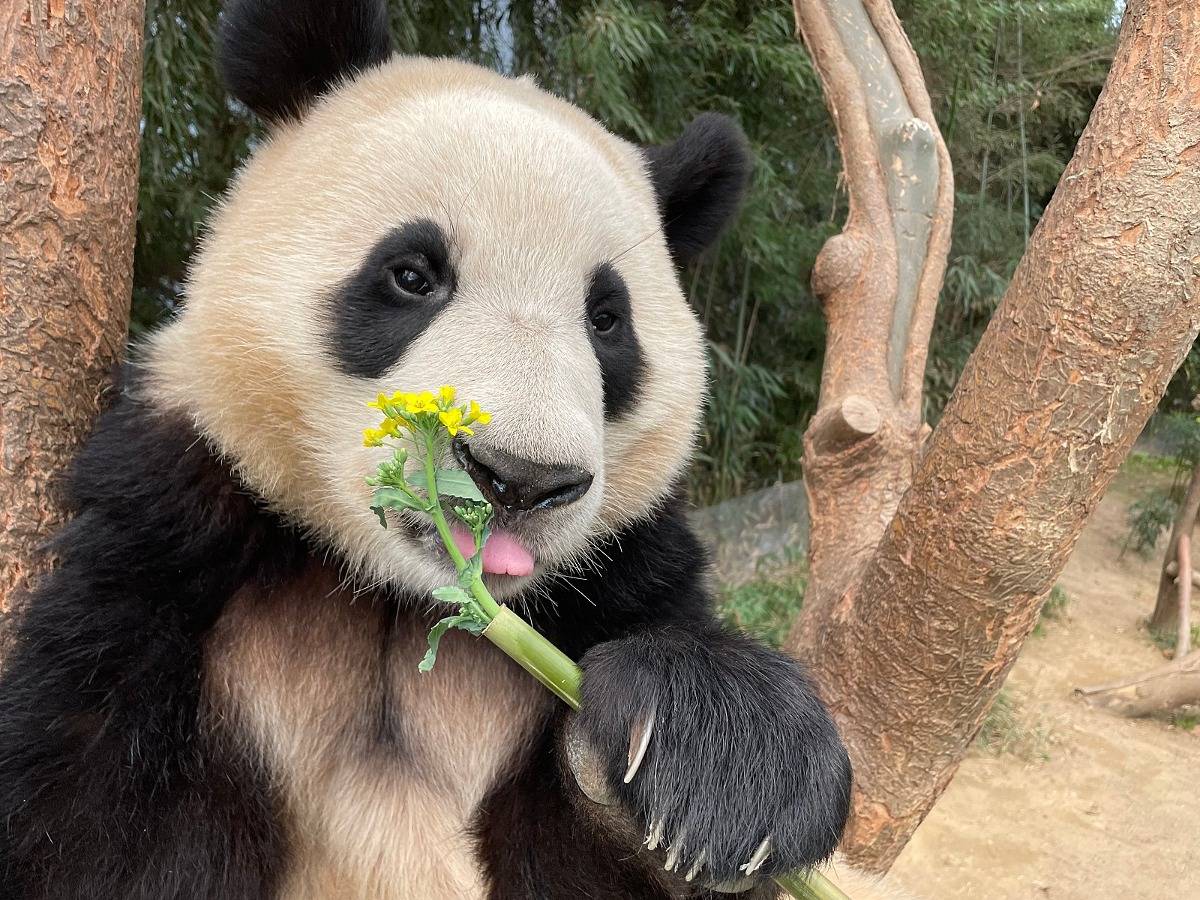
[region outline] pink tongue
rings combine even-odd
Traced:
[[[533,555],[511,535],[503,531],[492,531],[483,548],[483,572],[489,574],[506,574],[514,576],[528,576],[533,573],[534,561]],[[472,535],[464,529],[456,525],[451,528],[456,546],[463,555],[469,557],[474,553],[474,541]]]

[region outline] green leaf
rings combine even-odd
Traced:
[[[432,627],[428,636],[429,648],[418,665],[418,670],[423,673],[428,673],[435,665],[440,642],[445,633],[452,628],[457,628],[478,636],[485,626],[474,616],[466,614],[460,614],[443,618]],[[458,590],[452,588],[438,590]]]
[[[460,469],[438,469],[435,473],[436,484],[439,495],[444,496],[451,496],[481,502],[486,502],[485,498],[467,473]],[[414,486],[428,489],[426,476],[424,472],[416,472],[408,477],[409,483]]]
[[[436,662],[438,648],[441,640],[447,630],[456,625],[464,617],[460,615],[443,618],[431,628],[428,637],[429,648],[418,665],[418,670],[423,673],[427,673],[432,670]]]
[[[472,602],[472,599],[468,593],[460,587],[452,586],[445,586],[433,590],[432,594],[434,598],[442,602],[447,603],[468,604]]]
[[[376,489],[374,493],[374,506],[399,509],[409,509],[426,512],[427,506],[423,501],[404,491],[394,487],[384,486]]]

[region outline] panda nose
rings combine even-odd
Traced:
[[[456,439],[452,445],[455,456],[489,502],[495,506],[514,511],[544,510],[565,505],[581,498],[589,489],[593,481],[592,473],[573,466],[537,463],[492,447],[478,445],[470,446],[464,440]]]

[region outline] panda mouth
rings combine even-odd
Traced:
[[[492,528],[483,549],[483,572],[487,575],[521,578],[530,577],[534,574],[537,562],[535,555],[529,548],[526,542],[511,530],[502,527]],[[404,518],[403,523],[407,531],[430,552],[446,560],[449,555],[432,523]],[[475,553],[474,538],[466,529],[456,522],[451,522],[451,533],[457,548],[466,558]]]
[[[482,555],[483,572],[487,574],[526,577],[533,575],[535,565],[535,559],[531,551],[511,532],[496,528],[489,535],[484,545]],[[451,525],[451,532],[458,550],[465,556],[473,555],[475,549],[474,538],[467,530],[457,525]]]

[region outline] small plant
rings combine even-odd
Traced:
[[[780,646],[802,604],[807,582],[807,572],[801,569],[789,572],[757,577],[752,581],[724,590],[722,598],[722,611],[725,618],[736,627],[776,647]]]
[[[1175,727],[1186,732],[1191,732],[1200,726],[1200,709],[1178,710],[1171,715],[1171,724]]]
[[[1060,584],[1055,584],[1044,602],[1039,615],[1039,619],[1034,629],[1034,635],[1041,637],[1045,635],[1047,623],[1060,621],[1065,618],[1067,608],[1070,602],[1070,598],[1065,589]]]
[[[1127,517],[1129,532],[1126,542],[1126,547],[1132,547],[1137,554],[1145,558],[1151,557],[1161,534],[1169,529],[1175,518],[1178,508],[1178,501],[1167,491],[1155,488],[1130,505]]]
[[[1159,649],[1165,653],[1174,651],[1177,646],[1178,634],[1177,629],[1158,629],[1147,627],[1147,633],[1152,643]],[[1190,643],[1192,647],[1200,646],[1200,624],[1192,626],[1190,630],[1191,636]]]
[[[1019,704],[1008,690],[1002,689],[997,695],[981,727],[976,739],[977,745],[994,756],[1011,754],[1027,761],[1049,761],[1049,730],[1040,724],[1030,728],[1023,720]]]

